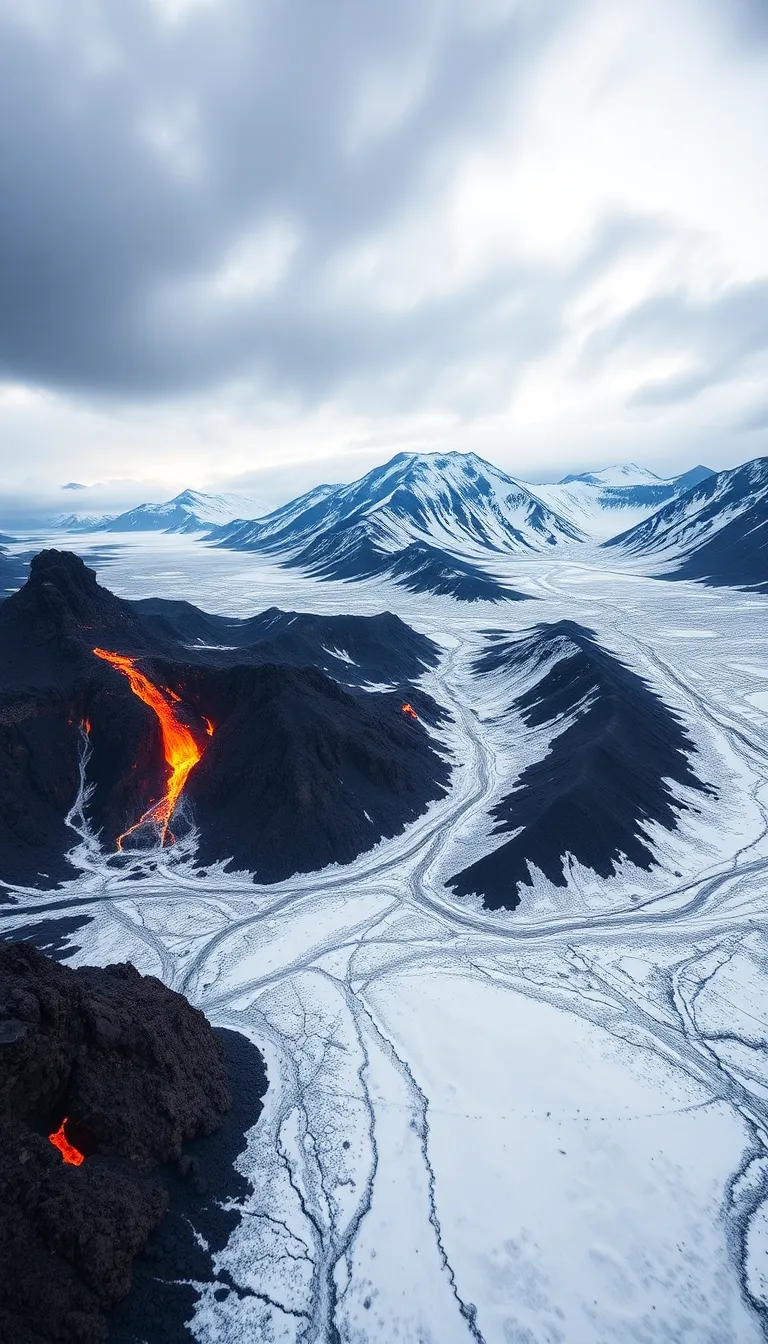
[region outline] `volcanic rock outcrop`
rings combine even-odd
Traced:
[[[184,1141],[216,1131],[231,1100],[221,1046],[203,1014],[152,977],[141,976],[131,964],[72,970],[49,960],[27,943],[0,946],[0,1322],[0,1338],[19,1344],[93,1344],[106,1338],[105,1311],[130,1290],[132,1261],[165,1213],[169,1196],[156,1170],[161,1163],[180,1158]],[[67,1159],[48,1136],[57,1134]]]
[[[532,730],[557,725],[545,755],[525,768],[512,791],[494,806],[495,835],[513,832],[510,839],[451,878],[449,884],[460,895],[479,894],[487,908],[516,908],[521,884],[532,885],[531,866],[537,867],[555,886],[566,886],[569,855],[604,878],[613,874],[622,857],[648,871],[655,860],[648,823],[675,830],[680,812],[690,805],[671,786],[709,793],[688,763],[696,748],[679,719],[643,679],[598,644],[593,631],[565,620],[537,626],[520,638],[510,638],[503,632],[488,632],[487,648],[474,665],[477,674],[529,682],[508,709]]]
[[[170,842],[174,833],[163,805],[174,779],[169,727],[194,743],[195,766],[184,775],[182,807],[200,829],[200,859],[206,863],[220,859],[269,881],[350,859],[401,828],[444,792],[450,770],[424,724],[438,724],[443,712],[414,682],[438,659],[437,647],[388,612],[376,617],[317,617],[271,610],[246,622],[212,616],[182,602],[126,602],[103,588],[76,555],[51,550],[34,557],[26,586],[0,605],[0,878],[12,883],[47,887],[76,873],[66,856],[78,838],[67,818],[79,797],[90,827],[107,851]],[[135,826],[144,816],[165,821],[161,827]],[[416,720],[401,713],[405,700],[416,707]],[[156,691],[168,714],[158,713]]]

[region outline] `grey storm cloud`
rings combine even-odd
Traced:
[[[618,352],[636,350],[683,354],[691,360],[692,368],[663,380],[651,382],[639,388],[632,398],[632,404],[638,406],[665,406],[689,400],[707,388],[725,381],[768,354],[768,281],[760,279],[748,283],[731,285],[707,299],[695,298],[682,289],[652,296],[639,304],[619,320],[603,328],[590,340],[587,358],[603,359]]]
[[[562,0],[516,3],[387,0],[387,5],[360,5],[359,0],[223,1],[200,7],[174,23],[150,0],[55,3],[0,0],[0,376],[57,388],[139,398],[170,395],[241,377],[309,399],[323,397],[341,381],[412,366],[403,381],[417,385],[445,364],[497,342],[503,331],[513,357],[522,345],[535,351],[556,339],[567,277],[505,274],[404,314],[379,312],[333,292],[330,263],[420,197],[444,154],[470,133],[492,123],[495,110],[562,17]],[[269,292],[242,298],[203,284],[241,238],[283,220],[296,232],[296,248],[284,276]],[[415,93],[395,126],[349,144],[361,98],[379,81],[394,95],[411,82]]]

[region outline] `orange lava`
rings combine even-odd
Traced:
[[[77,1166],[81,1165],[84,1160],[84,1155],[71,1144],[69,1142],[65,1136],[64,1129],[67,1122],[67,1117],[64,1117],[59,1128],[56,1132],[49,1135],[49,1141],[60,1151],[65,1163]]]
[[[150,807],[137,822],[117,838],[117,849],[122,850],[124,840],[147,823],[160,827],[162,845],[175,842],[170,829],[170,823],[176,806],[190,772],[202,757],[202,750],[190,728],[179,720],[176,705],[181,703],[180,697],[168,687],[157,687],[137,668],[135,659],[96,648],[92,651],[127,677],[132,692],[154,711],[160,724],[165,759],[170,771],[165,796]],[[212,735],[213,725],[206,721],[208,735]]]
[[[402,706],[402,712],[413,719],[418,721],[418,715],[410,704],[406,702]]]

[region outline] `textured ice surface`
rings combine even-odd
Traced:
[[[444,732],[459,761],[450,793],[404,832],[352,863],[265,888],[215,868],[196,878],[181,853],[166,852],[152,868],[117,871],[91,846],[82,878],[54,894],[17,893],[19,906],[3,905],[4,927],[90,915],[73,935],[75,964],[127,958],[188,994],[218,1024],[246,1031],[267,1057],[271,1088],[242,1165],[255,1187],[221,1261],[249,1295],[204,1293],[192,1326],[199,1341],[481,1341],[491,1344],[750,1344],[764,1337],[768,1297],[768,959],[765,934],[768,915],[768,717],[753,700],[768,650],[765,600],[637,577],[610,554],[493,562],[508,583],[541,598],[535,619],[583,621],[680,715],[697,748],[697,773],[718,786],[719,797],[682,816],[679,832],[650,833],[658,862],[646,873],[626,863],[607,881],[573,865],[566,888],[554,888],[538,873],[515,913],[491,913],[446,891],[445,878],[489,849],[488,812],[529,762],[546,753],[551,729],[501,734],[496,723],[504,689],[471,674],[486,628],[530,626],[530,606],[465,608],[378,582],[353,587],[317,582],[248,556],[217,551],[183,538],[154,537],[111,551],[102,577],[120,595],[187,597],[207,609],[245,617],[272,605],[319,612],[396,612],[446,651],[422,685],[454,715]]]

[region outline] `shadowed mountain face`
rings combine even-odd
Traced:
[[[525,600],[526,595],[507,587],[477,564],[460,559],[433,545],[422,542],[413,542],[402,549],[389,551],[376,544],[369,525],[357,523],[330,529],[285,562],[287,567],[299,567],[320,578],[356,581],[372,578],[388,578],[411,591],[452,597],[463,602],[489,601],[493,603]]]
[[[631,554],[673,563],[674,567],[661,577],[674,580],[688,579],[699,580],[710,586],[733,586],[768,593],[768,458],[760,458],[734,469],[711,476],[656,513],[644,523],[607,542]]]
[[[508,672],[534,681],[509,707],[532,729],[563,721],[544,758],[525,768],[513,790],[494,807],[495,835],[517,832],[511,839],[452,878],[449,883],[458,895],[479,894],[487,908],[516,908],[521,884],[531,885],[530,864],[536,867],[556,886],[566,886],[569,855],[604,878],[613,874],[622,856],[646,870],[655,860],[646,825],[654,821],[668,830],[676,829],[678,813],[686,806],[674,793],[672,784],[704,792],[688,761],[695,748],[677,717],[643,680],[597,643],[593,632],[568,621],[536,627],[522,639],[510,640],[501,633],[493,634],[474,668],[479,676]]]
[[[271,610],[249,622],[229,622],[182,603],[129,603],[110,594],[76,556],[50,550],[34,558],[28,583],[0,606],[0,874],[7,881],[46,886],[74,874],[65,857],[77,837],[65,821],[78,795],[82,755],[87,742],[88,817],[107,849],[165,793],[170,771],[158,716],[132,689],[126,674],[92,652],[97,647],[128,657],[153,686],[160,686],[202,758],[189,778],[184,796],[193,802],[204,862],[223,859],[270,880],[352,858],[385,836],[391,836],[444,792],[449,770],[420,719],[437,723],[442,711],[411,682],[437,660],[437,648],[393,616],[320,618]],[[374,694],[359,687],[383,681],[398,690]],[[406,698],[417,708],[419,721],[402,714]],[[327,674],[326,667],[342,673],[346,687]]]

